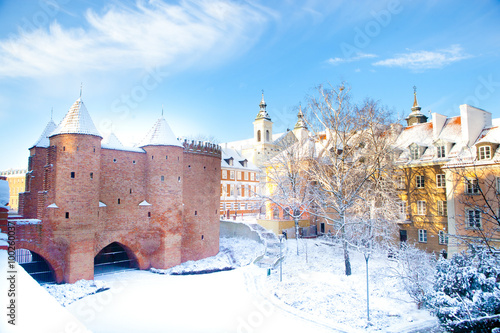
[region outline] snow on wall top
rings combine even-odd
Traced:
[[[162,115],[155,124],[145,137],[136,147],[143,147],[152,145],[169,146],[176,146],[183,147],[182,143],[177,139],[170,127]]]
[[[97,136],[102,137],[95,126],[81,98],[77,99],[61,122],[50,136],[50,137],[61,134],[84,134]]]
[[[52,118],[47,124],[44,130],[39,138],[36,142],[31,148],[35,147],[39,147],[46,148],[50,146],[49,136],[53,133],[57,126],[56,125],[53,121]]]
[[[6,180],[0,179],[0,208],[4,208],[8,209],[8,207],[5,207],[8,205],[10,198],[9,184],[8,183]]]

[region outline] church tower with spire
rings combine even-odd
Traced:
[[[264,99],[264,93],[262,90],[262,98],[259,104],[259,111],[253,123],[254,127],[254,142],[253,146],[254,151],[253,154],[252,163],[259,165],[266,161],[273,153],[274,149],[273,140],[273,123],[266,109],[267,105]]]
[[[308,138],[309,134],[309,133],[306,121],[305,122],[303,111],[302,113],[301,104],[299,107],[299,111],[297,115],[297,121],[294,127],[293,132],[293,133],[299,142],[301,142],[307,138]]]
[[[416,93],[416,88],[414,85],[414,101],[412,109],[411,107],[411,112],[409,116],[405,119],[407,121],[407,125],[410,126],[421,123],[423,123],[427,122],[428,117],[421,113],[421,107],[418,105]]]

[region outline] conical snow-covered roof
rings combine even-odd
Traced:
[[[152,145],[169,146],[178,146],[183,147],[182,143],[177,139],[170,127],[163,116],[159,118],[155,124],[145,137],[136,147],[143,147]]]
[[[47,124],[44,130],[39,138],[36,142],[31,148],[36,147],[41,147],[46,148],[50,146],[49,136],[50,136],[57,126],[56,125],[53,121],[52,118]]]
[[[101,143],[101,147],[104,148],[110,149],[123,150],[124,146],[114,133],[111,132],[108,136],[103,139]]]
[[[61,134],[84,134],[97,136],[102,138],[101,134],[99,133],[92,120],[81,98],[77,99],[61,122],[50,136],[53,136]]]

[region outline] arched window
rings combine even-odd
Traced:
[[[261,132],[259,129],[257,132],[257,141],[260,142],[261,142]]]
[[[266,130],[266,142],[269,142],[270,140],[270,135],[269,130]]]
[[[275,206],[273,210],[273,219],[277,219],[275,220],[279,219],[279,208]]]

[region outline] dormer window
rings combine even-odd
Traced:
[[[229,157],[231,158],[225,159],[226,163],[230,166],[233,166],[234,161],[233,157]]]
[[[491,159],[491,147],[487,145],[488,146],[483,146],[479,147],[478,152],[478,160]]]
[[[420,156],[419,152],[418,145],[414,144],[410,146],[410,158],[414,160],[419,158]]]
[[[247,167],[247,162],[248,162],[246,158],[245,160],[241,161],[238,162],[244,167]]]
[[[445,146],[438,146],[437,149],[437,157],[440,158],[446,157],[445,148]]]

